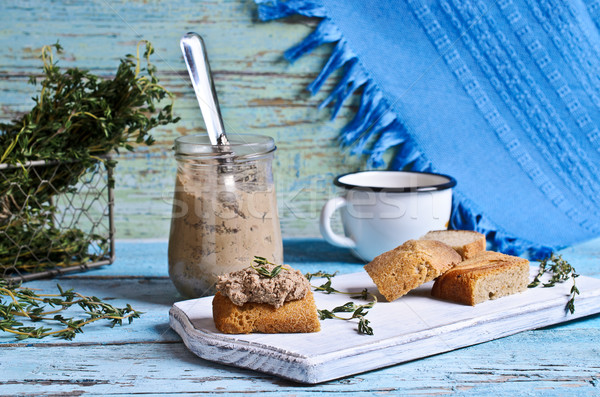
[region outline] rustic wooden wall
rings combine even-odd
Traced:
[[[340,150],[336,140],[340,128],[351,119],[357,96],[346,106],[335,121],[329,121],[330,111],[317,111],[316,105],[325,97],[324,92],[310,98],[305,89],[327,59],[330,48],[323,47],[291,65],[282,58],[282,52],[310,33],[317,22],[299,18],[264,23],[257,21],[256,7],[252,0],[214,0],[208,1],[174,0],[117,1],[109,0],[32,0],[20,1],[0,0],[0,119],[7,120],[31,107],[35,88],[27,84],[28,76],[40,70],[39,51],[43,45],[54,43],[58,38],[65,49],[60,65],[87,68],[100,75],[111,75],[115,71],[119,58],[135,51],[136,42],[145,38],[156,46],[155,62],[163,85],[176,94],[176,113],[182,118],[178,125],[154,132],[158,143],[149,149],[141,148],[135,153],[119,156],[116,190],[116,224],[118,238],[167,238],[170,215],[170,207],[175,165],[171,149],[173,141],[178,135],[204,133],[204,126],[179,49],[179,39],[186,31],[197,31],[205,37],[227,130],[231,132],[264,134],[274,137],[278,147],[275,168],[282,228],[285,237],[318,235],[318,213],[325,200],[336,192],[331,182],[336,174],[364,168],[364,160]],[[331,78],[325,92],[336,82]]]

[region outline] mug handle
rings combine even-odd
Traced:
[[[336,246],[347,248],[356,248],[356,242],[348,237],[334,233],[331,227],[331,218],[335,211],[347,205],[347,200],[343,197],[336,197],[327,201],[327,203],[323,206],[320,217],[320,231],[325,240],[329,243]]]

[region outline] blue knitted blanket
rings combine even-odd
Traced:
[[[353,153],[366,153],[371,166],[383,166],[382,154],[387,150],[396,150],[389,169],[407,169],[445,173],[457,178],[451,222],[453,228],[477,230],[485,234],[498,251],[540,258],[554,250],[600,235],[600,45],[600,0],[255,0],[259,5],[259,17],[264,21],[296,14],[322,19],[315,31],[284,54],[291,62],[324,43],[334,43],[331,57],[308,89],[315,94],[334,70],[343,68],[342,78],[321,106],[333,105],[333,118],[346,99],[355,92],[361,92],[361,103],[354,119],[340,132],[341,145],[351,145]]]

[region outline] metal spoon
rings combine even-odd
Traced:
[[[211,72],[205,45],[201,36],[193,32],[189,32],[181,38],[180,45],[184,58],[192,83],[205,123],[211,144],[218,147],[218,151],[229,152],[229,142],[226,136],[217,96]]]

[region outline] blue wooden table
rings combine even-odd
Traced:
[[[0,334],[0,395],[78,395],[82,394],[123,395],[174,395],[198,393],[266,393],[304,396],[325,393],[372,395],[381,394],[428,394],[495,395],[552,394],[600,395],[600,314],[561,325],[528,332],[443,354],[314,386],[304,386],[272,376],[211,363],[196,357],[186,349],[178,336],[168,326],[168,311],[172,304],[181,299],[168,278],[166,260],[167,242],[143,240],[117,242],[117,263],[97,270],[52,280],[30,282],[26,286],[51,292],[58,280],[63,287],[74,288],[81,293],[115,299],[110,302],[118,306],[127,303],[146,313],[132,324],[112,329],[97,323],[87,327],[85,333],[70,342],[51,338],[17,342],[10,336]],[[295,239],[285,241],[286,262],[304,272],[322,270],[346,273],[360,271],[363,264],[354,259],[347,250],[334,248],[319,240]],[[581,274],[600,278],[600,238],[561,252]]]

